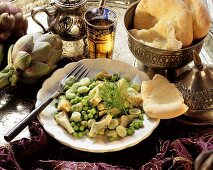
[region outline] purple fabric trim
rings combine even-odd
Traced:
[[[187,137],[177,138],[163,141],[159,139],[160,141],[160,146],[158,150],[149,161],[143,162],[144,148],[140,148],[141,152],[137,156],[141,162],[133,167],[129,167],[127,161],[124,166],[118,161],[123,159],[123,153],[127,154],[131,151],[134,152],[136,148],[130,148],[125,151],[114,153],[117,156],[113,157],[107,156],[104,162],[99,159],[98,155],[93,155],[92,153],[82,152],[65,147],[47,135],[42,126],[35,120],[30,126],[31,139],[24,138],[10,143],[10,145],[4,147],[0,147],[0,170],[37,170],[35,169],[44,170],[48,170],[53,169],[57,170],[62,169],[77,169],[100,170],[113,170],[136,169],[147,170],[154,169],[159,170],[178,169],[189,170],[194,168],[194,161],[202,151],[213,150],[213,127],[202,128],[202,130],[190,131]],[[139,147],[143,146],[143,144],[148,147],[149,140],[153,140],[157,136],[152,136],[143,142]],[[134,160],[126,155],[128,161],[134,162]],[[157,130],[155,135],[158,134],[161,129]],[[72,160],[77,157],[78,161],[74,161]],[[112,159],[119,158],[112,162],[110,158]],[[88,161],[84,161],[85,157]]]
[[[204,131],[194,133],[195,136],[193,137],[177,139],[171,142],[169,140],[164,142],[161,146],[160,150],[155,157],[151,159],[151,160],[141,167],[141,170],[160,169],[158,170],[165,169],[180,169],[189,170],[193,169],[194,165],[193,162],[196,158],[201,152],[206,151],[213,150],[213,128],[211,128]]]

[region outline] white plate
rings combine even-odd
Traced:
[[[160,121],[159,119],[152,119],[145,115],[144,118],[144,127],[137,130],[135,132],[132,136],[128,136],[116,141],[110,142],[105,141],[101,138],[95,139],[91,139],[85,136],[81,139],[77,139],[68,134],[63,128],[58,125],[54,119],[54,113],[56,110],[54,106],[54,100],[46,109],[39,114],[38,119],[46,131],[54,138],[61,143],[70,147],[83,151],[102,153],[103,152],[110,152],[117,151],[133,146],[137,144],[149,136],[158,125]],[[87,67],[92,69],[88,76],[88,77],[92,77],[96,73],[104,70],[113,73],[117,73],[122,76],[127,75],[131,79],[136,82],[140,83],[144,80],[149,80],[148,76],[134,67],[126,63],[119,61],[115,60],[101,59],[85,59],[81,61]],[[55,71],[52,76],[45,81],[42,86],[37,95],[37,99],[36,106],[38,106],[42,101],[56,90],[56,82],[59,82],[77,63],[70,63],[63,68]]]

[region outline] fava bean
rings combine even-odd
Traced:
[[[75,93],[71,92],[70,88],[69,90],[67,90],[65,94],[67,100],[68,98],[70,100],[75,98],[76,97]]]
[[[89,86],[91,82],[89,78],[88,77],[84,77],[86,78],[82,78],[80,81],[80,84],[83,86]]]
[[[115,129],[119,124],[118,120],[116,119],[112,119],[110,122],[110,124],[108,126],[109,129]]]
[[[138,84],[136,83],[132,83],[131,82],[130,87],[134,89],[138,92],[140,92],[141,86]]]
[[[70,119],[76,122],[80,122],[81,120],[81,114],[78,112],[74,112],[71,114],[71,118]]]
[[[74,105],[71,107],[72,112],[81,112],[83,107],[82,103],[78,103]]]
[[[78,88],[77,91],[77,92],[81,94],[82,93],[87,93],[90,89],[89,88],[85,86],[82,86]]]
[[[117,134],[121,137],[125,137],[127,133],[126,130],[126,128],[122,126],[117,126],[116,129]]]

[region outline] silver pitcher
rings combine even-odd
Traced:
[[[44,33],[49,32],[51,32],[55,34],[58,34],[61,38],[62,39],[66,41],[76,41],[82,39],[86,37],[85,24],[83,18],[84,13],[86,10],[86,6],[87,0],[49,0],[49,2],[51,6],[51,10],[44,7],[39,7],[32,10],[31,13],[32,19],[43,29]],[[47,14],[47,19],[48,27],[46,30],[44,26],[43,26],[41,22],[36,19],[36,15],[40,12],[43,12]]]

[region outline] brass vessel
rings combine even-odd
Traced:
[[[162,69],[164,70],[169,69],[167,70],[172,69],[172,70],[177,69],[183,67],[193,61],[193,50],[197,51],[198,53],[200,52],[204,42],[205,37],[195,42],[189,47],[178,50],[171,51],[155,48],[142,43],[131,35],[128,30],[133,28],[133,22],[135,10],[138,3],[138,1],[134,3],[127,9],[127,10],[124,17],[124,23],[128,36],[128,45],[130,50],[133,54],[137,60],[146,66],[153,69]]]
[[[213,65],[208,65],[202,64],[201,60],[197,52],[193,51],[194,66],[193,66],[191,70],[184,72],[178,79],[175,83],[177,88],[182,92],[185,102],[189,107],[189,110],[183,115],[179,117],[177,119],[185,123],[196,125],[206,125],[208,124],[213,125]]]
[[[43,29],[44,33],[48,32],[52,32],[59,35],[63,40],[68,41],[75,41],[86,38],[86,32],[85,25],[83,17],[84,13],[86,10],[86,6],[87,0],[71,0],[73,1],[67,0],[49,0],[50,4],[52,8],[48,9],[44,7],[39,7],[32,10],[31,13],[32,19]],[[37,13],[41,13],[39,12],[43,12],[47,14],[47,16],[48,28],[46,29],[42,24],[42,22],[37,20],[36,17]]]

